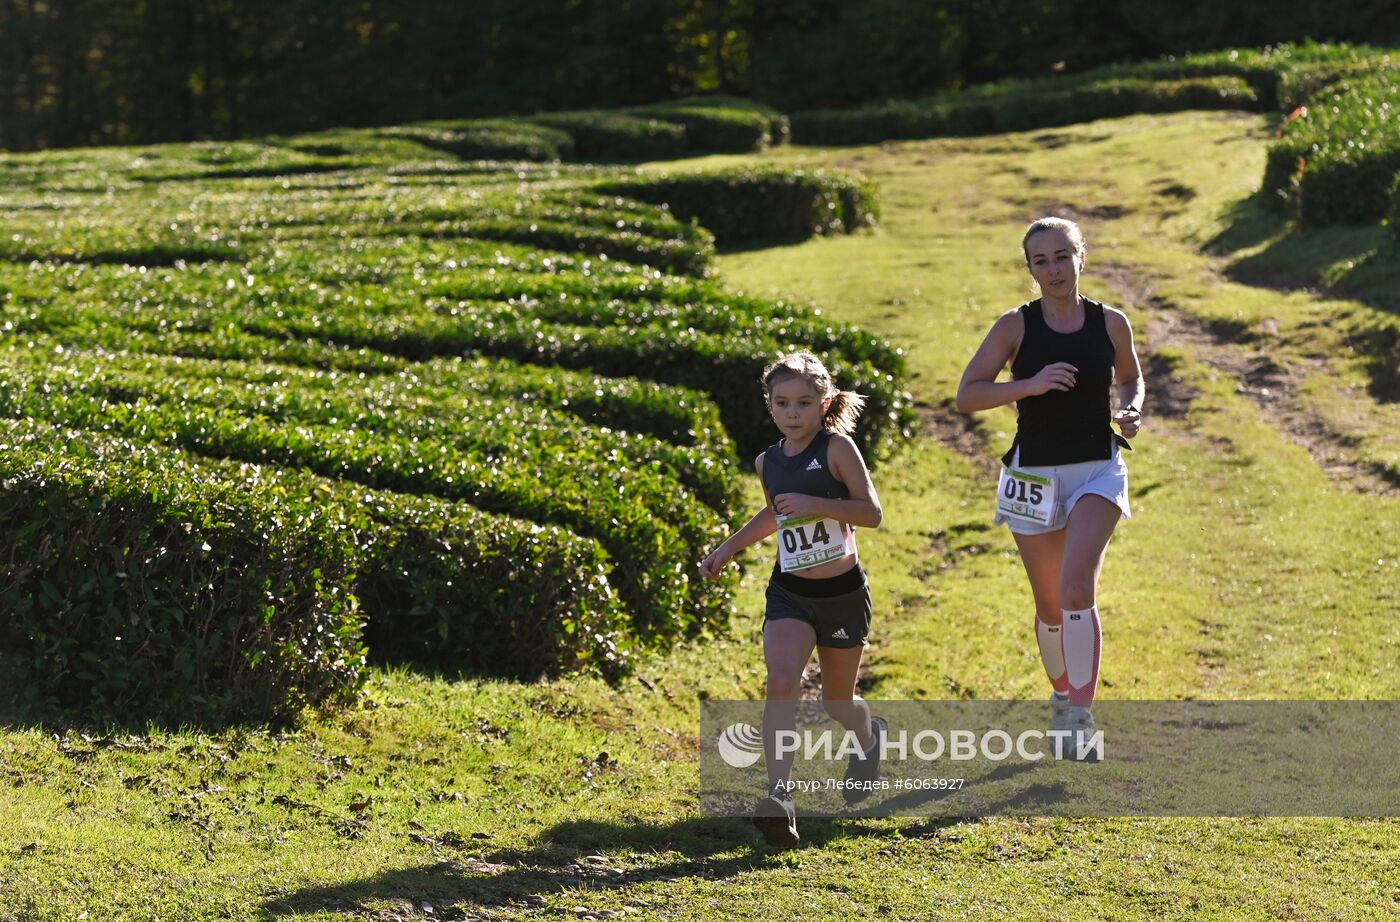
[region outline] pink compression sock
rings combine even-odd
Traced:
[[[1062,696],[1068,692],[1069,686],[1061,637],[1062,625],[1051,625],[1036,617],[1037,639],[1042,662],[1054,691]]]
[[[1077,611],[1062,610],[1061,639],[1069,697],[1072,705],[1088,707],[1094,698],[1099,677],[1101,646],[1101,623],[1096,607]]]

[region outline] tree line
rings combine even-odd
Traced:
[[[925,94],[1007,76],[1031,76],[1171,53],[1309,39],[1381,42],[1400,36],[1400,6],[1389,0],[1135,0],[689,0],[71,0],[0,0],[0,147],[16,150],[75,145],[225,138],[349,126],[636,104],[700,93],[751,95],[790,111]]]

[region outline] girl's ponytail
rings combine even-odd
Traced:
[[[866,397],[852,391],[838,391],[833,395],[824,420],[824,427],[840,434],[849,436],[854,433],[857,420],[866,403]]]

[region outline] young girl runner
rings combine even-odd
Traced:
[[[738,551],[779,531],[778,556],[768,587],[763,633],[767,683],[763,724],[769,792],[755,807],[753,821],[770,845],[791,846],[798,844],[795,810],[788,786],[793,756],[777,756],[775,741],[780,730],[793,730],[802,674],[815,646],[821,668],[823,704],[828,714],[856,735],[865,752],[853,756],[845,778],[854,785],[842,789],[847,802],[856,803],[870,793],[858,785],[878,778],[880,750],[887,727],[855,692],[857,674],[868,636],[872,608],[869,588],[857,555],[854,527],[878,527],[883,513],[862,456],[849,435],[864,404],[863,396],[834,388],[830,374],[818,358],[806,351],[785,355],[763,372],[762,383],[769,410],[783,437],[755,460],[768,504],[699,564],[702,575],[715,579]]]
[[[1092,705],[1099,677],[1101,630],[1095,595],[1106,549],[1119,519],[1130,517],[1126,467],[1119,451],[1140,428],[1145,387],[1128,320],[1122,312],[1079,295],[1078,284],[1087,250],[1076,224],[1059,218],[1043,218],[1030,225],[1023,239],[1023,255],[1042,296],[999,317],[965,370],[957,394],[957,408],[965,413],[1017,402],[1018,428],[1012,447],[1004,456],[995,521],[1010,526],[1030,582],[1036,607],[1036,634],[1042,661],[1053,689],[1051,731],[1069,731],[1067,756],[1093,758],[1097,754],[1083,746],[1093,732]],[[1121,410],[1111,418],[1123,432],[1120,438],[1111,429],[1109,391],[1116,380]],[[998,383],[995,378],[1009,362],[1013,380]]]

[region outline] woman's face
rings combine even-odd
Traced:
[[[1054,227],[1035,233],[1026,243],[1026,254],[1030,273],[1044,295],[1052,297],[1068,297],[1077,291],[1077,284],[1084,261],[1082,254],[1076,253],[1074,245],[1065,232]]]
[[[803,375],[785,375],[771,385],[769,403],[774,421],[788,438],[799,440],[814,434],[820,429],[826,411],[830,404],[830,398],[822,398],[817,392],[810,379]]]

